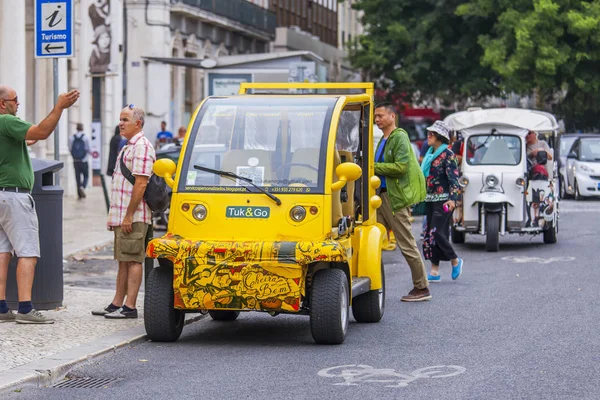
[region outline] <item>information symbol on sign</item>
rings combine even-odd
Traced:
[[[66,16],[67,8],[66,2],[61,2],[57,3],[45,3],[41,5],[42,14],[41,29],[43,31],[61,31],[67,29],[67,20]]]

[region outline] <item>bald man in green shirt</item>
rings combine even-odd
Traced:
[[[46,140],[54,130],[64,110],[73,105],[79,97],[79,92],[75,90],[60,95],[55,106],[48,116],[37,125],[22,120],[16,116],[19,105],[17,93],[12,87],[0,84],[0,322],[15,322],[23,324],[49,324],[55,322],[32,308],[31,296],[35,267],[40,254],[38,221],[34,201],[30,194],[34,181],[34,175],[27,147],[39,140]],[[6,287],[8,267],[13,251],[18,258],[17,269],[17,285],[19,301],[19,308],[16,314],[9,310],[6,301]]]

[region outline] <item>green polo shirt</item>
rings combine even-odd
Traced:
[[[31,123],[24,121],[17,117],[9,114],[2,114],[0,117],[0,187],[17,187],[32,190],[34,179],[34,175],[25,140],[26,133],[32,125]]]

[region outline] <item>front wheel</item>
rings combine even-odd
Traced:
[[[499,252],[499,238],[500,218],[500,214],[496,213],[490,213],[486,215],[486,251],[491,252]]]
[[[184,325],[185,313],[174,308],[173,274],[172,269],[165,266],[161,266],[151,270],[148,276],[145,296],[144,301],[144,321],[145,329],[150,340],[160,342],[171,342],[175,341],[180,337]]]
[[[349,312],[349,292],[348,281],[346,275],[342,270],[336,269],[323,269],[316,272],[313,278],[311,297],[310,314],[310,324],[312,336],[315,342],[319,344],[340,344],[344,342],[348,326]]]
[[[382,288],[378,290],[372,290],[356,297],[352,301],[352,312],[354,317],[357,322],[371,323],[380,321],[384,314],[385,300],[385,278],[383,261],[381,263],[381,270]]]
[[[566,188],[566,184],[565,179],[561,179],[560,190],[560,198],[562,199],[566,199],[570,197],[570,196],[567,192]]]
[[[583,200],[583,196],[580,194],[579,185],[578,187],[578,183],[575,179],[574,184],[574,199],[577,200]]]

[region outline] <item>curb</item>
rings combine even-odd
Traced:
[[[143,342],[148,340],[143,326],[139,326],[101,338],[94,342],[81,345],[21,366],[0,373],[0,395],[24,387],[34,387],[38,388],[48,386],[61,379],[73,368],[81,364],[123,347]],[[206,316],[202,314],[185,320],[185,326],[200,320]]]

